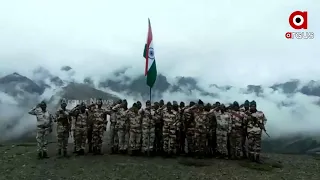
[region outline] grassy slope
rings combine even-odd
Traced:
[[[197,160],[181,158],[175,159],[164,159],[159,157],[153,158],[135,157],[115,155],[94,156],[88,155],[84,157],[71,157],[68,159],[61,159],[54,156],[56,144],[50,144],[50,152],[51,158],[44,160],[37,160],[35,150],[34,144],[20,144],[20,146],[3,145],[0,149],[0,153],[4,155],[0,159],[0,179],[32,179],[36,180],[49,179],[75,179],[79,180],[84,179],[138,179],[143,180],[162,179],[166,180],[177,179],[275,179],[320,179],[317,177],[320,160],[310,156],[274,155],[269,154],[263,156],[268,158],[265,165],[254,165],[241,161],[219,160],[215,159],[205,160]],[[282,168],[272,168],[271,165],[274,160],[282,161]],[[197,166],[186,166],[191,163],[198,165],[202,165],[201,167]]]

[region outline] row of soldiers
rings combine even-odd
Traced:
[[[110,115],[109,143],[112,153],[124,153],[128,152],[133,155],[143,153],[149,155],[161,154],[166,156],[170,156],[182,154],[201,157],[206,156],[214,156],[222,158],[229,158],[236,159],[248,157],[251,161],[260,162],[261,139],[262,131],[265,131],[265,127],[266,119],[262,111],[257,111],[255,101],[251,102],[247,101],[241,106],[235,101],[229,108],[218,102],[212,105],[208,103],[205,105],[200,99],[198,103],[191,102],[187,107],[182,101],[179,105],[176,101],[166,103],[162,100],[152,105],[148,100],[144,109],[139,101],[135,103],[128,109],[126,100],[119,101],[111,106],[104,108],[101,99],[95,104],[87,105],[82,103],[71,110],[67,110],[67,100],[61,99],[61,106],[53,116],[46,111],[46,105],[43,101],[37,107],[32,109],[29,113],[37,116],[38,122],[37,140],[38,144],[38,154],[39,158],[44,158],[48,157],[46,150],[46,137],[50,131],[53,122],[57,122],[58,154],[67,156],[67,150],[68,140],[71,129],[72,119],[74,119],[74,132],[75,154],[84,156],[87,143],[89,146],[89,152],[97,155],[102,154],[102,146],[104,133],[107,129],[107,115]]]

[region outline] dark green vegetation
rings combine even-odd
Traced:
[[[293,136],[274,139],[267,139],[263,141],[262,140],[262,145],[264,152],[291,154],[314,154],[318,152],[320,152],[320,142],[318,136],[312,136],[314,137],[309,136],[297,135],[298,136]]]
[[[258,179],[270,179],[274,180],[281,179],[306,179],[310,180],[314,179],[318,179],[319,160],[311,156],[266,154],[263,155],[265,163],[261,165],[244,161],[238,161],[211,159],[207,160],[198,160],[183,158],[172,159],[136,157],[114,155],[94,156],[88,155],[84,157],[77,157],[73,156],[68,159],[63,158],[59,158],[54,155],[56,144],[49,144],[51,159],[37,160],[35,150],[36,148],[34,143],[23,143],[25,144],[7,145],[0,146],[0,152],[2,155],[0,159],[0,179],[31,179],[35,180],[52,179],[73,179],[77,180],[98,179],[138,179],[143,180],[162,179],[166,180],[177,179],[249,179],[255,180]]]

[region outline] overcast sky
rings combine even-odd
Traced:
[[[69,65],[85,74],[96,75],[101,75],[123,65],[134,66],[138,73],[144,74],[144,61],[142,54],[147,32],[147,17],[151,19],[154,37],[155,52],[158,71],[171,75],[200,76],[212,77],[215,83],[244,85],[249,83],[264,84],[295,78],[306,79],[319,79],[320,71],[319,52],[320,42],[320,3],[316,0],[271,0],[267,1],[257,0],[225,0],[221,1],[211,0],[163,0],[159,1],[149,0],[119,0],[115,1],[107,0],[12,0],[8,1],[0,0],[0,71],[2,75],[16,71],[26,74],[37,65],[43,65],[57,71],[61,65]],[[288,17],[294,10],[307,10],[309,14],[309,31],[315,32],[315,40],[289,40],[284,37],[285,33],[292,30],[288,23]]]

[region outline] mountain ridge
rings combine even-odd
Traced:
[[[34,74],[42,74],[40,80],[35,80],[31,77],[27,77],[15,72],[2,77],[0,79],[1,90],[8,93],[8,92],[12,95],[19,93],[15,88],[20,84],[25,83],[26,85],[19,89],[32,93],[42,94],[46,88],[53,88],[50,86],[60,87],[64,86],[71,82],[75,82],[73,79],[68,82],[63,80],[58,76],[53,75],[47,70],[43,68],[37,68],[34,72]],[[95,88],[108,88],[113,91],[118,92],[125,92],[129,95],[139,95],[143,97],[149,96],[149,89],[146,84],[144,75],[134,77],[130,77],[125,74],[128,68],[115,70],[112,75],[119,78],[106,78],[99,81],[96,87],[91,77],[85,77],[82,82],[76,82],[87,84]],[[173,82],[169,82],[168,77],[160,73],[157,75],[157,80],[152,90],[153,90],[154,96],[158,96],[165,92],[180,92],[188,94],[197,91],[201,93],[201,95],[206,96],[217,97],[218,94],[205,89],[199,85],[197,79],[193,77],[184,76],[180,76],[173,78]],[[308,83],[302,84],[301,80],[295,79],[280,83],[276,83],[267,87],[274,91],[280,91],[288,95],[296,93],[301,93],[308,96],[320,97],[320,81],[310,80]],[[245,88],[241,88],[244,93],[252,93],[257,96],[261,96],[266,86],[249,84]],[[208,84],[207,88],[216,88],[222,91],[227,91],[235,87],[230,85],[221,86],[217,84]],[[62,71],[72,70],[72,68],[68,66],[63,66]]]
[[[34,77],[27,77],[17,73],[9,74],[0,78],[0,90],[11,96],[16,96],[17,94],[30,93],[41,95],[48,89],[61,88],[62,92],[58,97],[64,97],[68,99],[87,99],[92,97],[117,100],[120,98],[105,90],[106,89],[116,92],[121,92],[133,96],[140,96],[148,99],[149,95],[149,88],[146,84],[145,80],[145,76],[130,77],[125,74],[128,68],[115,70],[111,76],[117,78],[106,78],[99,81],[96,86],[92,78],[87,76],[80,82],[76,82],[74,79],[64,80],[58,76],[51,74],[48,70],[39,68],[34,72]],[[229,91],[236,87],[229,85],[221,86],[217,84],[208,84],[207,88],[200,86],[196,78],[192,77],[181,76],[170,79],[159,72],[153,91],[153,96],[160,99],[164,93],[183,93],[190,96],[193,92],[198,92],[203,96],[207,96],[219,98],[219,93],[215,92],[214,89],[225,92]],[[286,153],[301,154],[320,152],[320,141],[314,140],[320,136],[319,134],[315,137],[307,135],[298,135],[296,136],[284,137],[273,139],[267,139],[263,140],[263,149],[267,152]],[[303,83],[297,79],[293,79],[282,83],[276,83],[267,87],[271,91],[280,91],[289,96],[296,93],[300,93],[317,99],[316,104],[320,107],[320,85],[319,81],[311,80],[307,83]],[[246,87],[238,89],[245,94],[254,94],[259,97],[262,97],[266,87],[261,85],[247,85]],[[286,107],[294,105],[294,102],[283,102],[277,105]],[[60,70],[72,74],[72,67],[66,66]],[[51,102],[54,99],[52,95]]]

